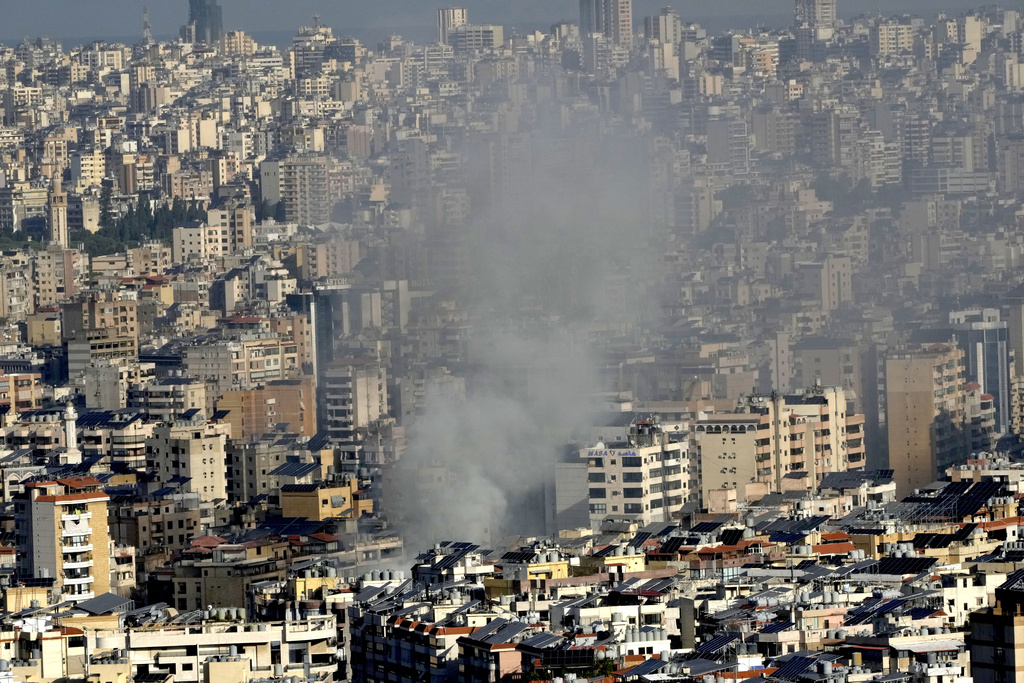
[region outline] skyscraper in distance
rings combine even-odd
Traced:
[[[195,40],[208,44],[212,44],[220,41],[224,35],[222,9],[217,0],[189,0],[189,23],[195,22]]]
[[[438,42],[441,44],[448,44],[448,34],[449,30],[468,24],[468,10],[464,8],[447,7],[438,9]]]
[[[633,39],[633,29],[632,0],[580,0],[580,37],[596,34],[602,34],[614,43],[627,49],[632,47]]]
[[[795,0],[795,19],[796,27],[806,26],[813,29],[834,31],[837,23],[837,0]]]

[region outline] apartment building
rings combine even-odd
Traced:
[[[641,525],[671,519],[696,492],[691,490],[687,442],[674,440],[655,422],[640,420],[631,424],[626,441],[602,443],[579,450],[578,455],[571,455],[556,467],[556,524],[558,528],[588,527],[597,530],[607,518],[632,520]]]
[[[325,371],[321,384],[321,396],[319,424],[335,443],[352,443],[356,438],[356,431],[388,414],[387,366],[377,358],[350,358],[337,360]]]
[[[26,483],[25,492],[17,498],[15,508],[19,570],[25,577],[53,577],[66,599],[76,602],[88,599],[110,591],[110,563],[107,512],[109,497],[103,490],[101,482],[92,476]]]
[[[167,612],[154,609],[144,628],[110,628],[90,629],[89,636],[95,654],[88,669],[102,682],[136,680],[160,681],[162,674],[169,681],[188,683],[217,683],[221,681],[280,680],[285,676],[330,681],[337,667],[337,625],[335,614],[290,614],[285,620],[251,623],[246,620],[244,607],[223,612],[219,619],[175,619]]]
[[[189,347],[184,352],[182,365],[185,375],[208,383],[207,394],[208,414],[212,415],[214,402],[229,391],[254,387],[272,380],[285,379],[298,372],[296,342],[278,337],[266,336],[262,338],[224,341]]]
[[[772,492],[797,489],[806,490],[816,487],[827,473],[863,469],[866,465],[863,427],[864,415],[847,413],[847,402],[842,388],[815,386],[796,394],[753,395],[742,399],[736,413],[712,414],[701,418],[693,428],[700,468],[700,490],[705,506],[718,491],[734,490],[738,501]]]
[[[319,225],[329,221],[333,206],[329,190],[328,161],[325,156],[312,154],[265,161],[260,166],[260,181],[263,198],[272,205],[283,204],[283,217],[286,222],[304,225]]]
[[[373,513],[373,501],[369,491],[364,491],[358,478],[347,476],[334,476],[329,480],[307,485],[297,484],[288,484],[281,487],[280,492],[281,508],[285,518],[303,518],[313,521],[324,521],[330,519],[356,519]]]
[[[227,412],[224,421],[231,425],[232,437],[237,440],[247,440],[282,430],[309,438],[317,435],[315,382],[311,376],[304,376],[295,379],[273,380],[249,389],[228,391],[216,402],[217,410]]]
[[[134,384],[127,390],[127,406],[145,412],[153,421],[170,422],[180,418],[190,410],[207,411],[206,384],[190,377],[172,376],[149,382]]]
[[[156,425],[151,439],[147,440],[147,465],[165,485],[171,483],[181,483],[181,491],[197,494],[202,502],[208,504],[228,499],[225,465],[226,442],[230,435],[230,426],[223,423],[207,422],[198,411],[194,414],[173,422]]]
[[[891,351],[885,360],[885,393],[889,456],[889,463],[896,473],[897,493],[901,498],[934,481],[944,469],[967,454],[962,432],[965,415],[966,362],[963,350],[951,344],[934,344]]]
[[[210,606],[217,608],[229,608],[247,604],[251,585],[263,581],[284,581],[288,576],[289,541],[285,540],[262,540],[243,543],[230,543],[221,537],[200,536],[192,539],[191,548],[184,550],[182,562],[150,572],[148,583],[150,602],[163,601],[180,610],[202,610]]]
[[[2,373],[0,377],[0,405],[8,405],[13,413],[18,413],[28,410],[34,410],[42,407],[43,395],[42,373]]]
[[[192,537],[198,534],[201,520],[199,506],[199,498],[195,496],[180,495],[175,498],[155,498],[151,500],[132,500],[109,505],[109,525],[111,538],[118,543],[134,547],[141,553],[183,550],[189,546]]]

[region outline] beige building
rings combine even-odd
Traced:
[[[357,430],[386,415],[388,410],[387,366],[376,358],[352,358],[336,361],[325,371],[321,393],[323,402],[321,409],[321,429],[329,434],[333,442],[350,443],[355,439]]]
[[[44,250],[34,253],[32,261],[32,288],[35,308],[53,305],[73,297],[77,291],[80,277],[84,276],[86,269],[86,259],[76,250],[66,249],[60,245],[52,244]]]
[[[89,292],[82,300],[61,305],[63,315],[63,333],[66,339],[74,339],[80,332],[88,330],[103,330],[113,337],[138,339],[137,302],[132,292]]]
[[[336,477],[333,481],[307,485],[291,484],[282,486],[280,496],[283,516],[289,518],[302,518],[318,521],[330,519],[358,519],[364,514],[373,514],[373,502],[370,494],[361,492],[358,479],[351,477]]]
[[[313,154],[304,156],[294,156],[272,161],[264,161],[260,167],[260,182],[263,196],[271,205],[283,203],[285,222],[303,225],[317,225],[329,222],[333,205],[329,190],[328,163],[327,157]]]
[[[909,23],[905,23],[895,20],[885,20],[879,19],[877,23],[871,30],[870,38],[872,51],[875,56],[888,56],[912,52],[914,48],[914,27]]]
[[[797,394],[744,397],[737,413],[701,417],[693,429],[700,463],[700,489],[705,505],[714,490],[735,490],[738,501],[747,500],[747,484],[754,484],[749,491],[760,493],[814,489],[827,473],[863,469],[866,465],[864,439],[864,415],[847,413],[847,402],[843,388],[815,386]]]
[[[127,406],[148,413],[152,420],[167,422],[174,421],[190,410],[205,412],[207,408],[206,391],[206,384],[189,377],[168,377],[132,387],[127,391]]]
[[[197,609],[204,609],[210,604],[216,607],[243,607],[243,615],[238,619],[235,612],[188,626],[171,622],[150,624],[143,628],[129,630],[107,626],[88,630],[90,651],[97,653],[89,666],[90,680],[99,683],[120,683],[138,679],[138,672],[148,671],[147,680],[158,681],[159,672],[176,671],[165,680],[183,683],[244,683],[251,680],[269,679],[277,666],[285,677],[304,677],[308,660],[308,674],[316,680],[329,681],[338,670],[338,628],[335,615],[331,613],[271,622],[250,623],[244,619],[245,598],[234,604],[202,603]],[[189,602],[186,607],[173,598],[171,603],[183,613],[197,605]],[[127,651],[127,658],[118,658],[117,651]]]
[[[852,275],[852,265],[850,257],[829,255],[818,261],[797,263],[795,272],[797,293],[801,296],[817,301],[824,311],[830,312],[853,302]]]
[[[0,318],[14,320],[23,320],[34,311],[31,282],[28,274],[24,268],[3,264],[0,268]]]
[[[253,247],[253,225],[255,221],[254,210],[250,202],[230,200],[218,208],[209,209],[207,213],[208,235],[211,239],[218,239],[222,253],[233,253]]]
[[[691,492],[686,441],[671,441],[659,424],[643,421],[632,424],[627,441],[619,443],[599,443],[593,447],[579,450],[579,461],[565,461],[556,468],[556,523],[559,528],[588,527],[598,531],[606,518],[629,519],[642,526],[650,523],[671,520],[695,492]]]
[[[187,548],[192,537],[198,533],[200,528],[200,512],[198,507],[188,507],[183,500],[167,499],[145,501],[136,501],[124,504],[118,507],[111,507],[109,525],[112,538],[118,543],[131,546],[143,553],[163,551],[179,551]]]
[[[325,242],[314,243],[308,242],[301,243],[298,247],[296,254],[296,258],[300,276],[303,280],[313,280],[348,275],[360,261],[361,255],[359,241],[345,238],[341,236],[334,236]]]
[[[186,348],[183,364],[185,375],[208,382],[207,399],[208,408],[212,409],[215,401],[228,391],[251,388],[272,380],[287,379],[298,373],[296,344],[290,340],[277,337],[259,338],[240,341],[228,341]]]
[[[936,344],[912,349],[900,350],[889,354],[885,362],[885,395],[887,414],[889,465],[894,470],[898,496],[903,497],[936,480],[940,472],[966,454],[962,435],[965,401],[965,363],[963,351],[956,346],[945,344]]]
[[[110,592],[110,563],[107,515],[108,496],[104,492],[100,481],[91,477],[27,483],[25,492],[16,504],[17,536],[21,569],[28,576],[55,578],[65,598],[76,602]]]
[[[156,473],[158,480],[166,484],[177,478],[185,478],[180,490],[197,494],[203,504],[227,500],[227,484],[225,464],[226,441],[230,436],[230,425],[205,421],[200,414],[189,420],[182,420],[155,426],[152,438],[148,440],[147,467]]]
[[[233,438],[247,440],[277,431],[280,425],[285,425],[285,431],[311,438],[317,434],[315,384],[312,377],[304,376],[296,379],[274,380],[250,389],[227,391],[217,402],[217,410],[229,412],[224,419],[230,425]]]
[[[861,412],[862,400],[860,395],[862,388],[861,354],[857,345],[852,342],[820,337],[809,337],[800,340],[793,345],[791,357],[793,387],[808,387],[816,385],[841,387],[847,400],[854,412]]]

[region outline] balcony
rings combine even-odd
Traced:
[[[72,561],[65,561],[62,567],[66,570],[78,570],[91,568],[94,564],[92,558],[84,559]]]
[[[88,511],[74,511],[61,515],[61,521],[67,523],[77,523],[92,519],[92,513]]]
[[[81,543],[79,544],[66,544],[62,545],[62,554],[73,554],[91,552],[94,546],[90,543]]]
[[[94,582],[95,578],[89,574],[84,576],[65,576],[62,583],[66,586],[83,586]]]

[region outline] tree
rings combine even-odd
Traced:
[[[100,214],[99,221],[99,225],[104,228],[109,228],[113,227],[112,196],[112,188],[105,183],[102,187],[99,202]]]

